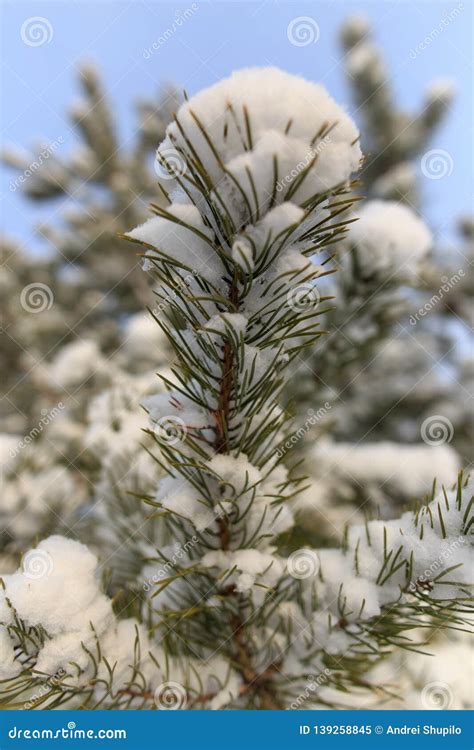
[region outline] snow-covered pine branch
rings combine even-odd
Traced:
[[[371,200],[354,208],[358,220],[351,224],[346,235],[337,247],[339,266],[339,272],[332,277],[329,289],[338,302],[325,314],[324,324],[329,335],[323,339],[312,360],[313,385],[309,390],[302,388],[300,394],[313,399],[314,388],[322,383],[330,384],[334,396],[354,375],[348,376],[349,368],[355,365],[360,367],[372,357],[375,348],[390,335],[395,325],[414,304],[407,301],[406,287],[422,286],[422,270],[432,244],[432,237],[428,228],[412,209],[394,201]]]
[[[357,129],[321,87],[273,69],[241,71],[182,105],[156,155],[167,171],[162,184],[169,184],[169,207],[155,210],[158,215],[130,233],[131,238],[146,245],[146,264],[163,284],[165,296],[173,292],[172,308],[185,325],[180,329],[159,320],[173,345],[180,366],[173,371],[179,387],[146,402],[162,454],[167,459],[170,475],[160,485],[153,503],[159,508],[181,546],[196,535],[200,543],[189,553],[188,572],[182,570],[153,601],[153,607],[197,612],[174,624],[169,637],[172,642],[178,634],[205,658],[208,651],[203,633],[211,633],[214,647],[225,652],[230,664],[235,662],[257,698],[268,707],[278,706],[253,663],[255,645],[245,644],[251,630],[247,628],[248,606],[240,600],[253,576],[244,574],[237,585],[229,584],[228,596],[208,607],[209,577],[220,578],[242,559],[256,560],[257,569],[269,567],[276,582],[280,564],[272,560],[273,544],[293,523],[288,503],[303,481],[282,465],[276,450],[288,432],[287,417],[281,402],[284,370],[301,350],[320,335],[318,320],[326,305],[314,281],[330,273],[328,247],[346,228],[339,215],[351,204],[345,193],[360,159]],[[255,622],[264,626],[267,616],[262,589]],[[193,570],[200,561],[210,572],[205,576]]]
[[[0,693],[4,708],[106,707],[129,708],[162,706],[171,701],[189,708],[216,708],[227,705],[248,706],[253,693],[265,682],[265,701],[278,701],[290,708],[337,705],[344,699],[340,691],[347,687],[381,692],[384,686],[363,679],[366,669],[394,647],[415,648],[405,634],[415,628],[437,625],[464,629],[464,617],[469,611],[469,576],[472,570],[472,481],[468,486],[460,478],[456,491],[442,491],[431,502],[390,522],[372,521],[348,530],[343,550],[299,550],[286,560],[277,554],[255,550],[207,552],[196,567],[212,585],[206,605],[218,619],[230,605],[229,587],[233,588],[246,608],[245,639],[238,630],[240,647],[255,648],[253,666],[233,664],[225,651],[214,649],[207,635],[207,658],[170,654],[163,639],[132,618],[116,619],[111,601],[103,594],[97,576],[97,558],[80,543],[57,536],[50,537],[25,554],[20,570],[3,578],[0,593]],[[267,608],[266,626],[260,630],[257,616],[263,608]],[[259,671],[256,681],[248,683],[250,667]],[[218,582],[210,574],[222,574]]]
[[[440,79],[433,81],[426,90],[424,100],[418,112],[409,112],[399,106],[393,93],[386,60],[380,47],[373,40],[370,20],[363,14],[348,17],[341,29],[341,40],[345,55],[345,66],[356,104],[364,123],[363,134],[363,148],[370,156],[364,167],[362,176],[364,187],[371,196],[390,198],[412,205],[418,204],[416,173],[410,161],[422,153],[446,115],[454,98],[455,86],[452,80]]]
[[[131,597],[112,601],[102,593],[96,557],[80,543],[52,536],[24,557],[21,570],[4,578],[0,621],[5,703],[124,707],[165,705],[169,694],[188,708],[272,708],[295,707],[311,675],[322,673],[324,688],[339,689],[363,684],[365,670],[389,648],[406,644],[401,635],[430,616],[445,625],[461,626],[466,600],[467,535],[471,502],[466,488],[441,496],[420,512],[390,523],[374,522],[348,532],[342,550],[297,550],[287,557],[280,536],[293,528],[292,500],[306,483],[296,468],[284,465],[279,447],[291,432],[282,394],[288,368],[302,350],[320,336],[319,316],[327,309],[322,278],[331,272],[330,249],[347,231],[350,179],[359,162],[358,132],[350,119],[320,87],[272,68],[240,72],[182,104],[157,153],[168,207],[153,206],[156,216],[130,233],[130,238],[144,247],[145,265],[158,283],[157,297],[168,302],[171,314],[166,321],[154,313],[175,352],[177,363],[165,382],[169,391],[145,400],[156,445],[154,457],[167,473],[154,494],[142,495],[152,519],[162,527]],[[335,698],[318,693],[315,702],[336,705]],[[435,565],[436,577],[425,578]],[[449,548],[449,559],[437,560]],[[139,621],[128,615],[139,609]]]

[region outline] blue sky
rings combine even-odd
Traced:
[[[449,117],[432,146],[450,153],[454,166],[452,174],[440,180],[424,180],[425,210],[433,226],[449,238],[456,215],[472,205],[472,63],[471,35],[473,7],[471,0],[460,2],[404,2],[323,0],[316,2],[226,1],[170,3],[162,0],[135,0],[131,3],[114,0],[20,1],[0,0],[3,18],[2,121],[3,141],[25,147],[41,135],[49,143],[60,139],[59,156],[73,147],[77,139],[65,112],[78,93],[76,66],[83,58],[98,62],[118,119],[117,126],[123,143],[132,136],[135,123],[133,101],[142,96],[154,96],[162,81],[175,81],[192,93],[243,66],[273,64],[323,83],[337,100],[353,112],[354,108],[344,77],[341,52],[337,39],[341,22],[351,12],[365,11],[373,22],[376,39],[386,53],[392,83],[400,104],[413,109],[422,103],[424,88],[434,78],[447,76],[457,81],[458,95]],[[9,188],[14,173],[4,170],[0,184],[4,228],[31,249],[41,248],[41,241],[31,230],[35,221],[46,219],[52,208],[33,204]],[[309,16],[319,27],[319,40],[302,48],[291,44],[287,35],[288,23],[300,16]],[[47,20],[53,36],[47,44],[29,47],[21,38],[22,24],[35,15]],[[414,60],[410,54],[456,7],[459,13]],[[188,8],[190,17],[174,30],[164,44],[159,39]]]

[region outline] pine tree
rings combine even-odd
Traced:
[[[471,488],[461,475],[455,490],[443,490],[392,522],[374,520],[346,528],[339,548],[313,549],[307,544],[290,552],[287,543],[295,522],[294,503],[308,482],[288,452],[294,438],[284,389],[300,357],[323,336],[320,322],[333,302],[327,292],[333,268],[332,248],[351,235],[355,196],[351,180],[361,160],[357,127],[323,88],[274,69],[240,71],[181,105],[158,151],[163,202],[152,204],[155,216],[128,234],[144,257],[144,266],[155,282],[158,301],[153,316],[174,350],[175,364],[162,378],[166,390],[145,400],[154,447],[147,449],[162,475],[156,492],[134,492],[135,501],[148,507],[148,516],[123,543],[132,546],[143,525],[149,530],[140,550],[145,566],[129,578],[111,601],[97,580],[98,558],[81,543],[53,535],[25,554],[19,571],[4,576],[0,613],[3,692],[5,706],[144,708],[286,708],[340,706],[347,691],[383,694],[383,686],[367,679],[367,672],[392,651],[410,647],[410,632],[417,627],[465,628],[470,609],[469,584],[472,513]],[[406,214],[403,225],[423,256],[427,230]]]
[[[3,238],[2,265],[8,297],[3,320],[6,352],[2,356],[8,359],[9,386],[25,378],[35,360],[51,361],[63,345],[81,338],[94,339],[106,357],[121,345],[123,317],[141,312],[154,299],[136,258],[124,254],[119,234],[145,218],[148,202],[156,197],[156,175],[153,166],[154,151],[179,100],[178,92],[172,86],[164,87],[156,102],[141,100],[136,104],[138,121],[134,137],[123,148],[116,133],[115,118],[98,72],[91,63],[82,63],[79,79],[82,95],[70,109],[69,116],[79,144],[68,156],[62,156],[59,147],[39,141],[30,152],[11,146],[2,151],[2,159],[10,167],[20,171],[9,186],[35,203],[57,205],[50,220],[39,224],[36,232],[46,244],[43,254],[34,256],[10,238]],[[22,412],[27,421],[21,428],[27,431],[37,422],[37,412],[30,414],[28,398],[14,388],[9,395],[13,405],[8,416],[18,422]],[[24,317],[25,302],[27,311],[42,313]],[[30,394],[37,393],[29,382]]]
[[[390,71],[383,52],[374,41],[368,18],[356,15],[345,22],[341,34],[347,78],[361,128],[365,159],[359,177],[358,193],[367,203],[358,203],[356,213],[373,235],[364,239],[359,222],[338,249],[341,271],[332,277],[332,293],[338,301],[323,323],[328,333],[307,365],[299,367],[298,400],[316,414],[302,424],[312,423],[310,436],[296,445],[306,453],[306,464],[311,472],[311,488],[298,498],[298,527],[293,533],[293,544],[310,535],[313,544],[334,544],[346,522],[362,521],[367,514],[391,519],[429,489],[434,479],[439,487],[450,486],[459,467],[469,464],[472,439],[472,410],[467,406],[472,394],[472,363],[466,356],[470,335],[469,269],[472,257],[472,220],[464,216],[459,222],[459,246],[448,243],[438,225],[429,250],[423,254],[396,225],[415,228],[414,215],[424,212],[430,178],[436,178],[430,189],[442,189],[453,165],[449,152],[438,149],[437,131],[450,111],[456,86],[445,78],[430,83],[419,111],[408,112],[398,105],[390,83]],[[462,662],[470,659],[469,640],[458,634],[446,636],[435,630],[428,649],[435,657],[396,655],[373,674],[374,679],[395,680],[399,689],[392,705],[425,708],[439,705],[465,707],[470,705],[470,676],[451,670],[454,652]],[[428,683],[450,683],[434,701],[426,698],[424,687]],[[375,234],[383,219],[383,207],[386,211],[384,233]],[[376,252],[374,237],[378,236],[378,246],[386,252]],[[424,632],[412,636],[423,643]]]
[[[175,88],[165,86],[156,102],[145,100],[137,102],[138,120],[135,136],[122,146],[117,136],[114,112],[96,68],[84,62],[80,71],[81,98],[68,112],[79,144],[67,157],[53,144],[38,142],[31,153],[8,146],[2,156],[7,165],[20,171],[9,185],[37,204],[50,206],[50,219],[37,227],[39,236],[48,243],[42,253],[33,253],[10,237],[1,238],[2,332],[0,350],[3,376],[1,390],[2,434],[2,506],[0,510],[0,568],[4,573],[17,567],[22,551],[51,532],[86,533],[89,541],[104,540],[91,519],[102,506],[102,497],[110,494],[104,480],[132,482],[142,434],[138,402],[154,381],[153,371],[168,360],[158,328],[147,319],[144,309],[154,298],[138,258],[124,252],[119,233],[145,218],[147,202],[157,195],[153,155],[179,98]],[[143,480],[134,479],[136,488],[149,488],[150,468],[142,458]]]
[[[431,83],[419,112],[404,112],[393,96],[386,59],[373,40],[369,20],[361,15],[348,18],[341,32],[347,78],[361,123],[362,145],[365,157],[359,177],[357,215],[360,219],[336,247],[340,271],[331,278],[331,292],[339,302],[323,319],[328,334],[306,364],[301,362],[298,401],[311,409],[327,403],[325,420],[317,420],[320,433],[329,430],[334,441],[319,441],[310,464],[321,466],[314,476],[322,489],[313,504],[326,514],[337,496],[348,506],[343,518],[370,498],[370,505],[388,518],[402,505],[428,489],[433,477],[433,458],[438,485],[451,482],[456,470],[470,460],[468,445],[472,438],[471,413],[465,409],[465,397],[471,392],[472,368],[460,343],[468,333],[469,264],[472,253],[471,219],[461,219],[459,248],[447,248],[437,236],[430,238],[418,217],[424,202],[424,189],[417,174],[435,144],[436,130],[449,112],[454,93],[453,83],[443,79]],[[441,431],[437,440],[425,435],[422,426],[434,421]],[[316,510],[315,527],[330,526]]]

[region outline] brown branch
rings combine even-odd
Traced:
[[[244,684],[241,689],[240,696],[251,691],[258,695],[263,708],[277,710],[283,708],[273,693],[271,682],[276,667],[268,668],[261,674],[257,673],[252,664],[252,654],[247,645],[245,634],[245,624],[239,614],[232,623],[233,633],[233,641],[237,654],[237,660],[241,668]],[[223,348],[222,371],[219,393],[218,408],[214,415],[216,420],[217,434],[215,446],[217,453],[226,454],[230,452],[228,432],[233,383],[234,359],[233,347],[230,341],[226,341]],[[229,550],[231,537],[228,519],[221,516],[218,520],[220,543],[221,550]],[[235,310],[239,309],[238,273],[236,269],[229,293],[229,299]],[[234,587],[228,587],[225,593],[230,596],[239,595]]]

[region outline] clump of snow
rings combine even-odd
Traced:
[[[43,540],[34,550],[30,550],[23,558],[22,566],[17,572],[3,577],[7,596],[18,615],[29,626],[42,626],[52,635],[68,631],[79,631],[85,629],[91,622],[99,632],[105,628],[112,614],[109,600],[101,593],[96,573],[98,562],[96,557],[84,544],[56,535]]]
[[[257,257],[261,254],[265,246],[272,240],[280,239],[280,243],[289,233],[291,228],[301,223],[305,215],[305,210],[291,202],[286,201],[268,211],[262,219],[254,224],[248,226],[240,236],[243,242],[250,242],[252,247],[256,250]],[[321,212],[321,218],[323,218],[323,212]]]
[[[102,659],[99,670],[98,678],[108,682],[109,669],[113,670],[115,684],[117,687],[129,682],[134,674],[134,668],[139,668],[141,674],[148,683],[156,673],[157,669],[149,655],[151,644],[144,628],[133,617],[117,622],[115,627],[108,629],[101,641],[101,649]]]
[[[311,618],[313,641],[330,654],[346,653],[354,639],[359,640],[364,623],[379,615],[384,605],[396,605],[410,599],[415,593],[444,601],[469,599],[471,585],[473,556],[472,543],[467,534],[471,497],[474,486],[473,481],[464,488],[458,506],[457,491],[442,492],[427,506],[423,506],[418,513],[407,512],[398,519],[385,522],[377,520],[349,528],[344,551],[337,549],[323,549],[318,552],[319,564],[318,576],[302,579],[304,608],[312,612],[311,599],[316,595],[319,609]],[[370,642],[370,631],[363,636],[366,643]]]
[[[416,280],[419,263],[427,254],[432,244],[432,236],[426,225],[410,208],[392,201],[373,200],[366,203],[359,212],[359,220],[352,224],[349,233],[349,240],[356,246],[357,257],[364,275],[371,277],[376,275],[399,280]]]
[[[343,32],[344,38],[348,38],[354,43],[361,40],[365,36],[370,34],[372,27],[370,19],[368,15],[364,13],[356,13],[349,16],[345,21],[343,25]]]
[[[94,374],[101,374],[104,365],[103,360],[96,342],[92,340],[79,340],[66,345],[63,347],[47,369],[52,382],[52,386],[68,389],[85,383]]]
[[[88,450],[96,455],[103,456],[105,461],[132,449],[138,450],[144,438],[143,430],[146,426],[146,417],[139,407],[142,398],[149,388],[150,383],[147,379],[143,380],[125,380],[100,393],[91,400],[88,409],[88,426],[84,435],[84,444]]]
[[[272,195],[277,203],[283,202],[290,186],[309,165],[308,174],[292,196],[292,202],[298,204],[317,192],[324,192],[347,180],[358,166],[361,154],[358,142],[358,131],[350,117],[336,104],[323,87],[275,68],[252,68],[242,70],[197,94],[181,106],[177,113],[177,121],[168,126],[165,139],[157,151],[165,158],[171,151],[176,152],[186,161],[191,157],[187,141],[192,143],[194,157],[201,161],[214,186],[214,200],[228,212],[237,229],[248,223],[254,223],[272,208]],[[286,189],[278,191],[273,164],[278,159],[277,184],[284,184]],[[319,151],[325,129],[333,126]]]
[[[197,208],[191,205],[180,203],[175,203],[168,208],[168,212],[176,220],[159,217],[150,218],[143,224],[130,231],[127,236],[151,246],[158,251],[158,256],[152,249],[146,254],[149,259],[145,264],[145,270],[153,268],[152,259],[161,256],[177,261],[190,268],[190,273],[194,271],[212,284],[217,285],[223,274],[223,268],[218,256],[210,244],[211,232],[204,224],[202,217]]]
[[[242,240],[236,240],[232,246],[232,260],[245,271],[250,272],[254,269],[254,264],[253,249],[248,243]]]
[[[0,614],[0,679],[11,679],[23,669],[15,657],[17,650],[16,635],[12,625],[18,620],[28,627],[41,628],[47,635],[35,656],[32,639],[30,661],[34,658],[34,668],[38,674],[53,675],[62,670],[78,685],[86,685],[89,680],[93,680],[97,699],[103,694],[105,685],[112,684],[112,693],[116,693],[135,678],[138,669],[146,684],[159,673],[150,656],[151,645],[143,626],[133,619],[117,621],[112,611],[112,603],[100,590],[97,558],[86,546],[78,542],[56,535],[43,540],[38,546],[25,554],[21,568],[13,574],[3,576],[5,590],[1,589]],[[98,666],[98,675],[94,671],[92,653]],[[109,669],[113,671],[112,681]]]
[[[446,106],[450,104],[453,99],[456,92],[456,84],[451,78],[440,78],[433,81],[429,86],[426,92],[426,97],[428,101],[433,100],[439,100]]]
[[[343,481],[352,482],[358,485],[386,485],[394,487],[407,498],[420,496],[430,489],[435,478],[439,486],[450,486],[455,482],[460,466],[458,455],[450,445],[431,446],[423,444],[405,445],[388,441],[364,444],[337,443],[330,441],[320,441],[311,454],[312,462],[325,477],[336,476],[339,483]]]
[[[356,79],[365,78],[373,85],[378,82],[382,84],[386,75],[385,67],[378,46],[370,41],[364,41],[350,50],[346,57],[346,65],[349,75]]]
[[[358,560],[354,564],[362,576],[377,583],[380,596],[384,601],[402,589],[412,592],[427,583],[430,588],[430,597],[448,599],[452,597],[465,597],[470,580],[472,565],[472,548],[465,533],[468,517],[467,513],[473,482],[463,490],[461,508],[457,506],[456,491],[441,492],[428,506],[424,506],[418,514],[407,512],[399,519],[387,522],[373,521],[362,527],[354,526],[349,531],[347,556],[356,555]],[[393,555],[400,547],[399,560],[411,560],[410,566],[397,566],[391,575],[388,569],[383,577],[385,555],[391,550]],[[385,577],[386,583],[381,585]]]
[[[221,481],[230,488],[233,488],[232,492],[237,496],[241,494],[245,488],[254,488],[263,479],[260,470],[249,462],[247,456],[240,454],[237,458],[229,455],[217,454],[207,462],[207,467],[218,476],[218,481]]]
[[[198,531],[201,531],[212,524],[215,520],[216,516],[209,503],[192,484],[178,477],[165,477],[159,484],[155,500],[165,508],[173,512],[177,515],[190,520]]]
[[[77,679],[81,676],[76,673],[78,669],[83,673],[87,673],[90,662],[89,653],[95,651],[96,639],[93,629],[89,627],[88,629],[61,633],[46,641],[38,656],[35,667],[38,672],[48,675],[55,675],[59,670],[72,671]]]
[[[222,571],[231,574],[224,577],[224,586],[235,584],[236,590],[242,593],[247,593],[254,589],[256,582],[259,586],[254,590],[255,600],[262,601],[266,589],[274,586],[282,576],[284,569],[283,561],[271,553],[252,549],[244,549],[227,552],[219,551],[205,553],[201,561],[201,565],[206,568],[217,568]]]
[[[166,338],[154,319],[149,314],[137,313],[129,318],[125,328],[122,349],[126,356],[132,361],[137,360],[148,363],[153,367],[166,362],[169,357]]]
[[[21,672],[22,668],[21,663],[15,659],[14,643],[7,630],[0,625],[0,680],[5,680],[13,678]]]
[[[5,477],[2,489],[2,502],[0,508],[0,522],[8,528],[10,533],[21,539],[33,539],[53,509],[58,514],[67,510],[72,511],[84,497],[84,493],[75,481],[72,472],[62,464],[38,460],[38,464],[29,465],[27,452],[24,448],[26,454],[20,453],[20,459],[25,461],[19,468],[17,474],[10,477]]]

